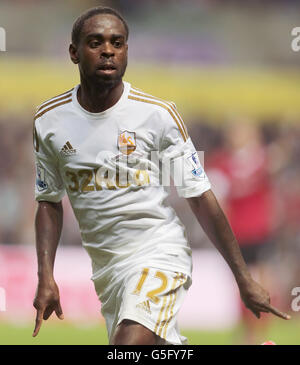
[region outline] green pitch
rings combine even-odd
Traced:
[[[103,324],[87,325],[75,325],[66,321],[50,320],[44,322],[39,334],[36,338],[32,338],[32,333],[34,324],[25,324],[21,326],[16,324],[9,324],[4,322],[0,322],[0,345],[91,345],[104,345],[108,343],[106,330]],[[292,320],[286,321],[274,319],[265,334],[258,334],[256,343],[259,344],[266,340],[273,340],[276,344],[281,345],[291,344],[292,345],[300,345],[299,329],[300,331],[300,318],[293,318]],[[241,325],[231,330],[215,332],[182,330],[182,334],[188,338],[189,344],[194,345],[208,345],[219,344],[223,345],[242,344],[246,344],[243,340],[243,333]]]

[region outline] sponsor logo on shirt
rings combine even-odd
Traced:
[[[38,191],[43,191],[47,189],[48,185],[46,182],[45,178],[46,176],[46,172],[44,168],[39,165],[37,165],[36,168],[37,173],[36,180],[36,184]]]
[[[136,136],[135,132],[132,132],[125,130],[121,131],[120,130],[118,137],[118,148],[122,154],[128,155],[135,151],[136,147]]]

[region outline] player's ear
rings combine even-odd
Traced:
[[[78,64],[79,63],[79,59],[78,55],[77,48],[72,42],[69,47],[69,51],[70,57],[72,61],[74,64]]]

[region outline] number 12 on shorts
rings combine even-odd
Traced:
[[[160,279],[161,281],[161,285],[157,288],[153,290],[148,291],[146,295],[146,297],[156,304],[158,304],[160,300],[161,299],[157,296],[164,291],[167,287],[168,283],[168,279],[166,275],[160,271],[156,271],[154,277]],[[144,268],[142,271],[141,276],[139,280],[135,289],[132,294],[136,295],[140,295],[140,293],[145,282],[149,274],[149,268]]]

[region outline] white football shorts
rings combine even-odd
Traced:
[[[125,319],[132,320],[141,324],[155,333],[161,338],[160,344],[169,344],[180,345],[187,344],[186,338],[180,335],[177,323],[177,316],[192,281],[190,277],[182,273],[157,269],[152,267],[146,267],[132,271],[114,285],[106,301],[102,305],[101,311],[105,319],[110,344],[117,326]],[[97,292],[97,282],[95,282],[95,287]]]

